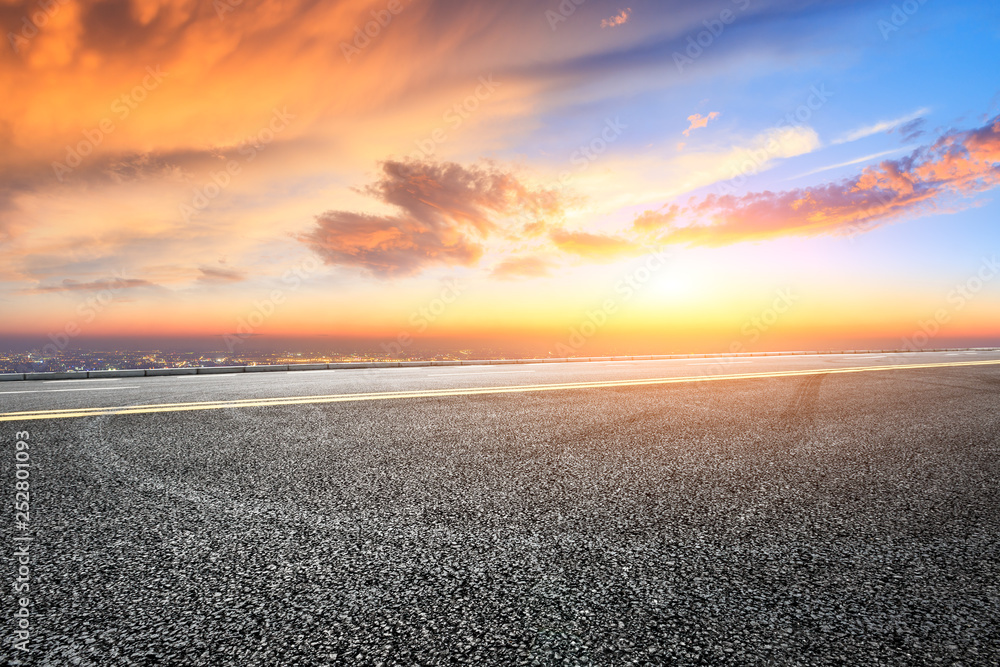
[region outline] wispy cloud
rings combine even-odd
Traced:
[[[197,281],[204,284],[234,283],[241,282],[246,279],[245,273],[237,270],[214,267],[199,267],[200,274]]]
[[[906,123],[913,121],[929,113],[930,109],[925,107],[904,116],[891,120],[882,121],[853,130],[834,140],[832,144],[841,144],[851,142],[882,132],[886,132]]]
[[[913,151],[917,146],[908,146],[879,152],[847,161],[821,167],[812,170],[789,178],[785,180],[794,180],[839,168],[863,163],[889,155],[906,151]]]
[[[87,282],[83,282],[67,279],[56,285],[41,286],[19,290],[23,293],[38,294],[85,291],[117,290],[140,287],[154,287],[154,283],[147,280],[137,279],[105,279]]]
[[[541,277],[550,275],[556,264],[545,258],[534,256],[525,257],[514,257],[503,260],[494,268],[491,274],[494,278],[507,279]]]
[[[550,232],[550,238],[561,251],[576,255],[593,260],[599,260],[610,259],[633,253],[641,247],[634,242],[620,237],[579,231],[572,231],[557,229]]]
[[[689,136],[690,132],[693,130],[706,127],[709,121],[714,119],[720,116],[720,112],[713,111],[704,116],[698,113],[688,116],[687,120],[690,122],[690,126],[683,132],[683,136]]]
[[[926,122],[925,118],[921,117],[904,124],[898,128],[899,133],[904,141],[912,141],[925,134],[925,130],[922,129]]]

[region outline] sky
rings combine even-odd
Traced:
[[[230,350],[350,339],[405,356],[431,340],[456,349],[486,344],[558,356],[773,350],[920,348],[1000,344],[1000,202],[1000,7],[994,1],[674,0],[378,0],[374,1],[0,0],[0,258],[0,342],[63,350],[100,340],[206,342]]]

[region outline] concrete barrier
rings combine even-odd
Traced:
[[[184,367],[182,368],[170,368],[150,369],[146,369],[145,373],[147,377],[169,376],[186,375],[193,375],[197,374],[198,367]]]
[[[285,368],[289,371],[304,371],[327,370],[329,365],[326,363],[302,363],[298,364],[288,364]]]
[[[50,372],[28,373],[24,374],[26,380],[55,380],[78,379],[87,379],[87,372],[82,372],[72,371],[70,372]]]
[[[146,373],[146,369],[124,369],[120,370],[102,370],[88,371],[86,374],[88,378],[116,378],[139,377],[143,377]]]

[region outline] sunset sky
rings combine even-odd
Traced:
[[[620,353],[962,345],[1000,344],[1000,78],[1000,5],[992,0],[835,0],[566,0],[216,1],[160,0],[0,2],[4,39],[0,65],[0,340],[43,346],[67,330],[74,346],[97,338],[270,341],[348,337],[407,348],[411,340],[520,341],[539,352]]]

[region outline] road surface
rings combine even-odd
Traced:
[[[1000,352],[974,352],[679,360],[506,366],[441,367],[3,383],[0,387],[0,432],[7,506],[14,498],[17,433],[29,435],[30,520],[9,526],[8,554],[28,543],[30,638],[26,653],[4,638],[0,658],[51,665],[202,664],[288,665],[325,664],[787,664],[1000,665]],[[6,595],[6,636],[14,637],[18,598]],[[7,578],[16,583],[16,557],[8,556]]]

